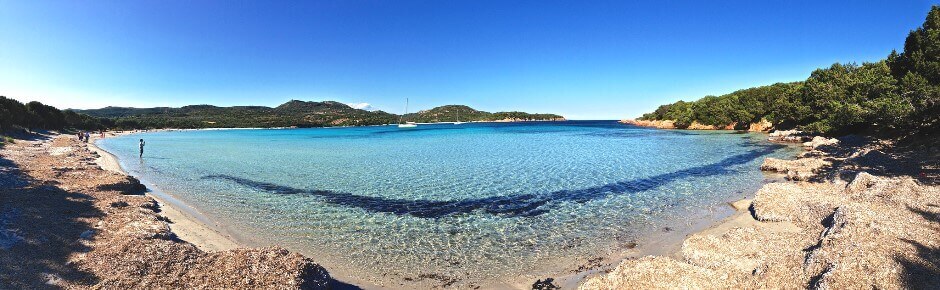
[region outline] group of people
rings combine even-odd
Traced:
[[[88,143],[91,136],[89,132],[85,131],[78,131],[77,136],[79,141],[82,142]],[[139,148],[140,150],[139,155],[142,159],[143,152],[144,154],[144,149],[145,143],[143,139],[139,139]],[[105,134],[104,131],[100,131],[100,138],[105,138]]]
[[[78,139],[79,141],[87,143],[89,141],[90,137],[90,133],[85,131],[80,131],[77,133]]]
[[[81,142],[85,142],[85,143],[89,142],[91,134],[89,132],[85,131],[79,131],[77,134],[78,140]],[[100,138],[105,138],[105,135],[104,131],[99,131],[98,134],[100,134]]]

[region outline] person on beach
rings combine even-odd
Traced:
[[[90,134],[87,132],[85,132],[84,135],[84,142],[87,143],[88,143],[88,142],[90,138]]]
[[[80,130],[77,134],[77,135],[79,142],[82,142],[84,137],[84,133],[81,131]]]
[[[140,153],[140,157],[141,159],[144,152],[144,149],[145,143],[143,139],[140,139],[139,142]]]

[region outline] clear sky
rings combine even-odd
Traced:
[[[400,114],[406,97],[410,98],[413,110],[448,104],[465,104],[487,111],[517,110],[561,114],[574,119],[615,119],[638,116],[664,103],[726,93],[745,87],[805,79],[813,69],[837,62],[877,61],[894,49],[901,50],[906,33],[920,25],[933,2],[927,1],[699,1],[564,1],[36,1],[0,1],[0,94],[24,101],[37,100],[62,108],[94,108],[106,106],[259,105],[274,106],[291,99],[368,103],[376,108]]]

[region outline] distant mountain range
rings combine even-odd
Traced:
[[[249,106],[220,107],[209,105],[194,105],[175,108],[166,107],[146,108],[113,107],[85,110],[71,110],[79,113],[112,120],[117,127],[132,128],[211,128],[290,127],[319,127],[377,125],[397,123],[401,116],[381,111],[370,111],[354,108],[343,103],[332,101],[315,102],[292,100],[276,107]],[[458,113],[461,122],[476,121],[557,121],[566,120],[562,116],[554,114],[533,114],[522,112],[499,112],[493,113],[481,111],[462,105],[448,105],[405,115],[403,120],[417,122],[456,122]]]

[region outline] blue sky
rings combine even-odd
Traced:
[[[259,105],[273,106],[291,99],[368,103],[376,108],[400,114],[407,96],[415,110],[448,104],[465,104],[488,111],[516,110],[559,113],[573,119],[616,119],[637,116],[661,104],[777,82],[805,79],[813,69],[837,62],[877,61],[902,46],[907,33],[921,24],[932,2],[924,1],[853,1],[818,3],[814,1],[651,1],[645,4],[628,1],[120,1],[0,1],[0,94],[25,101],[37,100],[63,108],[93,108],[106,106]]]

